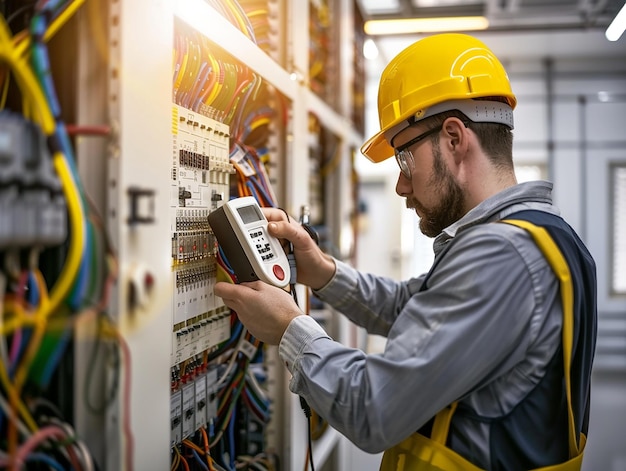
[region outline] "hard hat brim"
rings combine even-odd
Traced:
[[[388,159],[394,156],[394,150],[388,143],[383,132],[378,132],[364,143],[361,147],[361,153],[371,161],[375,163],[378,163]]]

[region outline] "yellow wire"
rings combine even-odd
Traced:
[[[66,261],[62,272],[52,290],[47,309],[40,314],[45,317],[56,309],[69,292],[79,269],[85,241],[84,214],[82,203],[78,190],[75,184],[64,155],[60,152],[56,152],[53,157],[54,167],[61,181],[67,203],[70,220],[71,236],[70,246]]]
[[[13,70],[16,81],[22,91],[27,104],[33,103],[33,109],[37,111],[38,122],[46,135],[50,135],[54,133],[55,127],[55,122],[43,93],[39,85],[27,63],[27,59],[17,56],[13,47],[10,37],[6,36],[4,27],[0,27],[0,59],[9,64]],[[0,17],[0,25],[7,27],[4,18]],[[25,90],[30,93],[24,93]]]
[[[2,85],[2,95],[0,99],[0,109],[4,109],[6,105],[6,103],[10,81],[10,74],[7,70],[6,73],[5,79]]]
[[[32,417],[28,409],[19,396],[14,399],[16,404],[19,412],[28,428],[34,432],[38,430],[38,427],[35,421]],[[0,381],[5,389],[9,398],[9,402],[12,403],[11,396],[16,393],[16,392],[9,378],[4,364],[0,361]]]
[[[10,308],[13,308],[14,310],[19,307],[14,314],[16,315],[10,319],[5,319],[0,334],[6,336],[10,335],[16,330],[22,327],[32,326],[35,324],[34,317],[25,315],[21,306],[18,306],[18,303],[8,302],[5,304],[5,308],[8,314]]]
[[[79,193],[70,171],[64,155],[60,152],[55,152],[53,156],[54,167],[61,181],[68,208],[72,236],[68,255],[60,275],[52,290],[49,299],[45,294],[34,316],[34,333],[24,358],[16,372],[15,384],[11,385],[4,365],[0,365],[0,378],[13,404],[18,408],[28,426],[34,431],[38,428],[18,394],[27,376],[29,365],[41,342],[47,317],[57,308],[69,292],[79,268],[84,244],[83,208]],[[10,30],[4,18],[0,16],[0,59],[11,67],[17,84],[22,92],[25,113],[33,111],[37,122],[48,137],[54,133],[56,124],[42,90],[27,62],[20,52],[25,50],[25,42],[20,43],[20,49],[16,49],[11,38]],[[49,37],[62,25],[66,22],[83,0],[78,0],[69,6],[55,21],[56,25]]]
[[[44,42],[48,42],[74,14],[85,2],[85,0],[75,0],[67,6],[53,21],[48,27],[43,37]],[[21,56],[30,49],[29,47],[31,43],[30,35],[18,42],[20,43],[15,45],[15,49],[19,56]]]
[[[45,282],[41,273],[38,270],[34,272],[40,292],[40,310],[35,313],[35,322],[34,331],[28,344],[28,347],[15,373],[14,382],[13,386],[18,395],[19,395],[27,377],[30,366],[41,344],[46,326],[46,318],[42,315],[45,311],[45,309],[49,303],[49,299]]]
[[[175,471],[178,467],[180,463],[180,456],[178,452],[176,454],[175,452],[174,458],[172,461],[171,467],[171,471]]]
[[[226,2],[229,6],[231,12],[235,17],[240,29],[248,38],[252,39],[251,34],[247,27],[245,22],[242,17],[239,11],[231,0],[226,0]]]
[[[184,77],[187,64],[189,56],[189,42],[187,38],[185,38],[186,43],[186,47],[182,62],[179,70],[176,77],[174,85],[174,89],[177,90],[179,89],[182,82],[183,77]]]
[[[220,82],[220,75],[222,71],[220,66],[222,62],[217,61],[213,55],[209,54],[208,58],[211,63],[213,69],[212,73],[216,74],[216,79],[213,87],[211,91],[204,101],[207,106],[211,106],[214,101],[221,90],[223,83],[224,82]]]
[[[251,131],[263,125],[268,124],[271,122],[269,118],[261,118],[253,121],[253,123],[251,123],[250,128]]]
[[[29,411],[21,399],[21,391],[27,377],[30,366],[41,344],[46,327],[46,319],[35,314],[34,317],[34,329],[26,351],[16,370],[13,384],[12,385],[3,364],[0,370],[0,380],[5,388],[10,402],[11,406],[17,408],[28,427],[33,431],[37,431],[37,426]],[[40,305],[45,306],[49,302],[46,284],[40,271],[35,271],[35,276],[40,293]],[[9,448],[12,449],[14,445],[10,444]],[[21,305],[17,304],[22,312]]]
[[[268,13],[268,9],[260,9],[256,10],[253,10],[246,13],[246,14],[250,19],[255,16],[257,16],[264,15]]]
[[[35,431],[39,428],[30,414],[29,410],[21,400],[18,396],[13,398],[22,418],[31,431]],[[4,362],[0,362],[0,381],[7,392],[11,403],[11,395],[17,393],[16,389],[12,385],[5,367]],[[23,313],[23,307],[17,303],[16,304],[19,309]],[[27,316],[31,318],[33,316]],[[26,317],[24,313],[24,317]]]
[[[80,196],[70,171],[64,155],[60,152],[55,152],[53,156],[53,163],[56,171],[61,181],[69,212],[71,232],[71,242],[66,262],[60,275],[50,294],[50,302],[45,304],[43,312],[36,314],[46,317],[55,310],[69,292],[79,268],[85,240],[84,225],[84,213]],[[31,98],[34,108],[38,113],[40,126],[47,137],[54,133],[56,125],[47,101],[39,84],[35,78],[32,71],[27,65],[26,59],[17,55],[7,34],[8,27],[3,19],[0,29],[0,46],[3,42],[5,47],[0,47],[0,57],[6,58],[13,68],[16,79],[24,96]],[[66,18],[67,9],[59,18]]]

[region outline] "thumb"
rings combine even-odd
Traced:
[[[276,222],[273,221],[268,224],[268,231],[271,235],[280,239],[285,239],[291,242],[295,247],[302,248],[306,247],[308,243],[312,241],[306,231],[299,225],[284,221]]]
[[[290,240],[294,237],[297,231],[295,229],[289,222],[270,222],[268,225],[268,230],[271,235],[278,238],[282,238]]]

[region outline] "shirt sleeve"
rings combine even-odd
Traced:
[[[425,275],[402,282],[397,281],[388,277],[377,276],[372,274],[359,272],[344,262],[336,260],[336,271],[334,276],[327,285],[320,289],[315,291],[315,295],[338,311],[359,326],[363,327],[371,334],[386,336],[389,330],[402,308],[412,295],[419,291]]]
[[[537,272],[549,268],[530,239],[518,228],[497,224],[498,230],[470,229],[451,248],[428,281],[429,288],[422,292],[409,282],[392,284],[344,267],[338,270],[335,283],[343,284],[343,294],[328,296],[350,317],[352,308],[368,317],[386,319],[391,327],[387,329],[388,341],[383,354],[367,354],[357,349],[346,347],[330,338],[312,318],[304,316],[294,319],[284,333],[278,352],[292,375],[289,386],[291,391],[304,397],[313,409],[364,451],[376,453],[393,446],[418,429],[444,407],[507,371],[523,358],[530,342],[531,318],[546,308],[540,304],[547,296],[533,282]],[[383,289],[383,294],[363,293],[365,289]],[[375,301],[371,308],[366,307],[367,301]],[[393,313],[385,317],[386,308]]]

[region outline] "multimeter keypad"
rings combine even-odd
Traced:
[[[252,242],[261,258],[263,261],[267,261],[276,257],[272,250],[270,244],[265,237],[264,231],[260,229],[254,229],[249,231],[249,235],[252,240]]]

